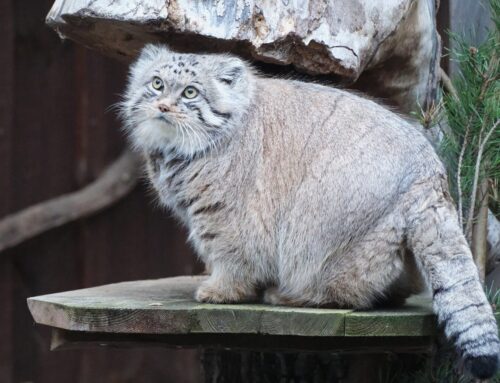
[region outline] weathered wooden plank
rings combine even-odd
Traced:
[[[422,296],[415,296],[410,298],[404,307],[387,310],[361,311],[351,312],[346,315],[345,326],[345,335],[357,337],[406,336],[415,336],[417,337],[434,335],[436,331],[436,323],[429,298]]]
[[[27,303],[36,322],[65,330],[106,333],[136,334],[256,334],[318,337],[347,336],[351,337],[384,336],[429,336],[434,334],[434,317],[428,300],[421,297],[412,298],[405,307],[391,310],[378,310],[363,312],[317,308],[278,307],[260,304],[233,304],[229,305],[201,304],[193,300],[194,291],[205,277],[177,277],[155,280],[127,282],[30,298]]]
[[[344,315],[350,310],[339,310],[279,307],[247,304],[229,305],[199,304],[193,300],[194,291],[205,277],[177,277],[158,280],[127,282],[98,287],[36,297],[28,299],[28,305],[36,322],[51,326],[74,331],[125,333],[181,334],[198,333],[218,333],[227,334],[236,333],[259,334],[315,336],[329,336],[344,335]]]
[[[403,337],[399,336],[379,337],[346,337],[342,336],[328,337],[312,337],[281,335],[239,334],[209,334],[205,333],[187,334],[140,334],[100,333],[80,331],[71,331],[53,328],[51,350],[65,350],[103,348],[146,348],[159,347],[179,349],[203,348],[241,350],[269,350],[293,352],[333,352],[346,354],[367,353],[384,353],[388,352],[401,353],[426,353],[431,351],[435,341],[434,337]]]

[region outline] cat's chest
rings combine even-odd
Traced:
[[[195,159],[179,156],[172,150],[157,150],[146,153],[147,169],[149,179],[157,191],[162,202],[170,206],[175,202],[175,196],[181,192],[185,186],[187,177]]]
[[[202,202],[209,202],[215,198],[221,198],[221,194],[225,194],[223,190],[227,185],[228,179],[223,182],[219,171],[224,167],[215,160],[203,157],[186,158],[177,156],[167,151],[168,152],[155,152],[147,154],[148,175],[159,196],[162,203],[170,208],[183,217],[192,209]]]

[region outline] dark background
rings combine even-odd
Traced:
[[[168,213],[155,206],[149,190],[143,181],[130,195],[108,210],[92,217],[51,231],[10,250],[0,254],[0,383],[17,382],[199,382],[201,376],[198,351],[157,348],[72,350],[49,352],[50,331],[42,326],[35,326],[26,306],[26,297],[127,280],[157,278],[178,275],[199,273],[202,269],[185,243],[185,234],[170,217]],[[117,157],[126,143],[114,113],[106,110],[117,101],[125,83],[126,67],[68,41],[61,41],[57,34],[44,25],[44,19],[52,4],[51,0],[0,0],[0,218],[30,205],[80,188],[96,178],[105,167]],[[463,27],[460,17],[467,21],[466,25],[478,25],[479,20],[487,20],[482,9],[470,0],[442,0],[439,21],[441,31],[450,26],[456,30]]]

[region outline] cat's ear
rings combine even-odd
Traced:
[[[136,59],[130,67],[129,74],[129,78],[131,82],[136,78],[140,78],[144,73],[148,71],[150,67],[152,62],[156,60],[161,55],[169,54],[170,50],[164,45],[152,44],[146,44],[142,49]]]
[[[237,83],[243,76],[245,72],[246,68],[245,63],[241,60],[235,57],[225,57],[219,62],[218,69],[216,75],[217,80],[227,85],[231,86]]]
[[[164,54],[170,52],[169,48],[165,45],[153,44],[146,44],[142,49],[137,59],[137,62],[142,61],[150,61],[157,57],[159,56],[157,55]]]

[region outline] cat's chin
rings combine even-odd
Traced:
[[[172,125],[157,119],[151,119],[138,124],[130,133],[130,137],[132,141],[133,145],[136,149],[149,151],[172,145],[176,138],[176,128]]]
[[[167,148],[174,148],[179,155],[185,157],[192,157],[198,154],[206,151],[209,145],[199,138],[193,141],[188,138],[186,134],[183,136],[175,126],[156,119],[152,119],[139,124],[131,133],[130,137],[134,148],[140,151],[150,152]]]

